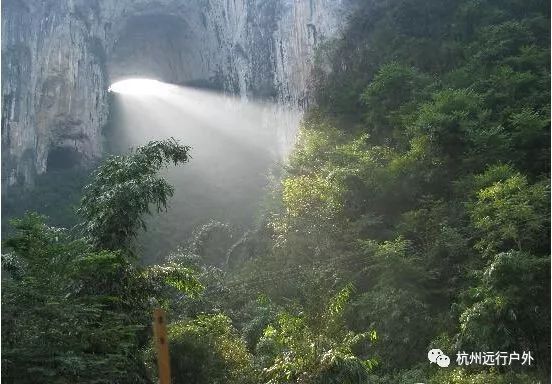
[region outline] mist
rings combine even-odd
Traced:
[[[271,174],[286,157],[292,147],[300,116],[299,112],[274,103],[260,102],[204,90],[174,85],[146,79],[131,79],[113,84],[110,89],[113,94],[113,116],[110,132],[106,135],[107,147],[111,153],[123,153],[149,141],[173,137],[181,143],[192,147],[190,163],[184,166],[168,168],[163,175],[175,188],[174,197],[169,201],[168,211],[149,218],[147,231],[141,235],[138,242],[143,252],[146,263],[159,261],[168,251],[186,242],[194,229],[212,220],[228,223],[243,232],[253,225],[259,212],[271,178]]]

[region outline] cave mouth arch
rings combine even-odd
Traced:
[[[81,162],[82,156],[78,151],[73,148],[60,146],[51,148],[48,153],[47,160],[47,172],[58,171],[65,171],[74,169],[78,167]]]
[[[212,47],[219,47],[214,41],[216,37],[194,18],[193,14],[170,14],[161,12],[152,14],[139,14],[129,17],[122,22],[112,46],[107,56],[107,75],[109,84],[130,79],[150,79],[180,85],[186,85],[192,83],[205,83],[211,87],[220,65],[217,58],[221,53],[217,50],[213,51]],[[218,87],[221,91],[223,86]]]
[[[130,83],[131,92],[107,92],[110,112],[109,125],[104,135],[108,153],[119,155],[148,142],[171,137],[192,148],[192,161],[184,167],[166,169],[164,175],[175,191],[171,201],[171,209],[163,214],[149,218],[147,232],[140,234],[139,242],[149,262],[159,259],[209,220],[230,223],[240,228],[251,228],[267,184],[266,176],[270,171],[278,143],[271,130],[275,114],[272,103],[257,101],[254,92],[244,97],[246,91],[245,74],[234,72],[234,68],[245,68],[248,59],[223,44],[227,36],[217,35],[217,29],[211,29],[192,14],[177,13],[173,15],[153,14],[132,15],[117,25],[118,30],[107,52],[107,81],[104,89],[113,91],[121,81],[141,79],[146,87],[164,84],[172,88],[169,97],[159,97]],[[148,97],[133,97],[134,92]],[[163,244],[159,244],[158,238],[164,238]],[[178,227],[178,236],[173,229]]]

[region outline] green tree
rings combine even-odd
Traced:
[[[96,251],[80,239],[72,240],[66,231],[46,226],[43,218],[35,214],[29,214],[19,220],[14,220],[15,234],[4,243],[7,254],[3,255],[2,266],[9,276],[4,276],[2,283],[2,378],[9,382],[36,383],[107,383],[111,382],[136,383],[144,382],[144,373],[138,352],[139,347],[138,332],[145,327],[131,314],[118,310],[125,297],[112,295],[98,280],[91,279],[90,271],[108,284],[118,284],[108,279],[117,275],[121,277],[127,275],[128,265],[117,253],[106,251]],[[101,284],[92,288],[88,284]],[[103,292],[94,294],[92,290]]]
[[[170,350],[170,358],[172,381],[176,383],[211,384],[239,384],[257,383],[252,363],[252,358],[246,347],[245,341],[239,335],[232,325],[230,318],[223,314],[215,314],[213,315],[200,315],[192,320],[184,320],[170,324],[168,331]]]
[[[78,212],[84,220],[83,227],[84,234],[98,249],[130,249],[131,242],[136,236],[139,228],[146,228],[143,215],[151,212],[150,205],[154,205],[158,212],[166,208],[167,201],[173,194],[173,187],[165,180],[158,176],[158,171],[163,167],[172,163],[175,165],[189,161],[189,153],[190,147],[181,145],[175,139],[160,141],[154,141],[138,148],[128,155],[112,156],[105,160],[94,174],[91,183],[84,188],[84,193]]]
[[[460,330],[458,337],[460,346],[467,350],[530,351],[539,358],[538,365],[546,371],[549,357],[549,341],[542,337],[550,332],[550,257],[538,257],[521,251],[510,251],[497,254],[486,268],[476,274],[477,283],[464,294],[465,305],[460,316]]]
[[[375,341],[376,336],[375,332],[356,334],[345,327],[343,315],[352,292],[352,286],[348,285],[331,298],[324,309],[320,319],[303,314],[294,315],[287,312],[280,313],[275,324],[270,325],[264,330],[264,334],[257,346],[257,350],[261,358],[261,365],[265,366],[263,373],[266,382],[271,384],[297,382],[304,383],[341,383],[350,384],[366,382],[370,369],[376,364],[374,360],[358,358],[353,349],[362,342],[368,340]]]
[[[485,173],[476,177],[480,188],[477,192],[476,201],[470,205],[470,214],[474,227],[480,231],[479,235],[480,239],[475,246],[485,255],[493,255],[497,252],[512,249],[520,251],[533,251],[546,250],[548,236],[541,233],[550,225],[550,217],[549,198],[550,192],[548,179],[531,185],[526,177],[509,167],[499,165],[488,169]]]
[[[129,245],[151,202],[159,209],[166,206],[167,199],[172,193],[172,187],[156,175],[159,168],[170,161],[175,163],[187,161],[187,148],[170,141],[152,142],[128,156],[112,157],[100,167],[87,189],[79,212],[87,220],[83,226],[88,237],[77,238],[67,230],[49,227],[44,224],[44,218],[32,213],[12,222],[16,232],[5,241],[1,267],[9,274],[3,278],[2,302],[3,310],[2,324],[3,368],[2,377],[10,381],[24,382],[87,383],[139,383],[148,381],[140,352],[147,343],[151,309],[155,303],[165,305],[179,293],[178,299],[183,300],[200,292],[203,288],[196,278],[196,272],[181,263],[176,262],[143,268],[137,265],[129,257]]]
[[[384,138],[393,139],[400,142],[404,140],[404,134],[402,130],[406,116],[410,115],[417,104],[426,98],[427,89],[430,79],[414,68],[403,65],[397,62],[392,62],[381,67],[372,81],[361,95],[361,99],[367,111],[365,116],[366,130],[372,134],[377,142],[382,142]]]

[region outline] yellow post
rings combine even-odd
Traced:
[[[166,325],[166,315],[164,310],[160,308],[155,308],[153,316],[153,326],[156,349],[157,352],[159,384],[170,384],[170,365],[168,343]]]

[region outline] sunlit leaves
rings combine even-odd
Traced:
[[[216,383],[241,384],[256,383],[253,369],[251,365],[252,358],[247,350],[245,342],[239,335],[233,326],[230,318],[223,314],[216,314],[212,315],[200,315],[195,320],[175,322],[169,326],[168,333],[171,357],[171,371],[174,382],[183,382],[199,384],[212,384]]]
[[[473,205],[470,213],[475,227],[482,231],[481,239],[477,246],[484,254],[491,254],[497,250],[515,248],[519,250],[528,249],[536,243],[542,230],[549,224],[549,190],[548,181],[530,185],[527,178],[513,171],[507,178],[495,182],[480,189],[477,193],[477,200]],[[488,172],[496,173],[496,169],[492,169]]]
[[[320,218],[329,217],[333,214],[338,212],[340,208],[339,192],[339,185],[334,185],[327,179],[318,177],[298,176],[299,177],[285,179],[283,182],[283,200],[289,212],[292,216],[297,216],[303,214],[315,214],[320,215]]]
[[[163,289],[164,285],[172,287],[181,292],[185,293],[190,296],[194,297],[201,293],[204,288],[198,280],[196,272],[189,268],[176,263],[167,263],[160,265],[156,265],[148,267],[142,272],[145,279],[151,282],[155,286],[157,291]]]
[[[355,287],[351,284],[349,284],[341,290],[335,295],[331,298],[328,305],[327,314],[329,321],[334,320],[340,319],[343,314],[346,305],[349,303],[351,295]]]
[[[286,312],[281,312],[275,323],[267,326],[256,349],[267,365],[262,372],[267,384],[282,384],[291,382],[312,383],[346,383],[351,384],[366,381],[368,373],[376,364],[375,360],[369,359],[364,360],[355,355],[353,348],[365,340],[375,341],[376,335],[375,330],[369,333],[357,334],[346,329],[345,325],[340,320],[353,288],[352,285],[348,285],[330,299],[324,311],[324,322],[319,324],[304,313],[296,315]]]
[[[344,140],[344,135],[340,132],[330,123],[323,118],[316,112],[312,112],[309,116],[303,123],[296,140],[295,148],[289,159],[290,171],[294,174],[305,174],[320,169],[328,159],[336,144]]]

